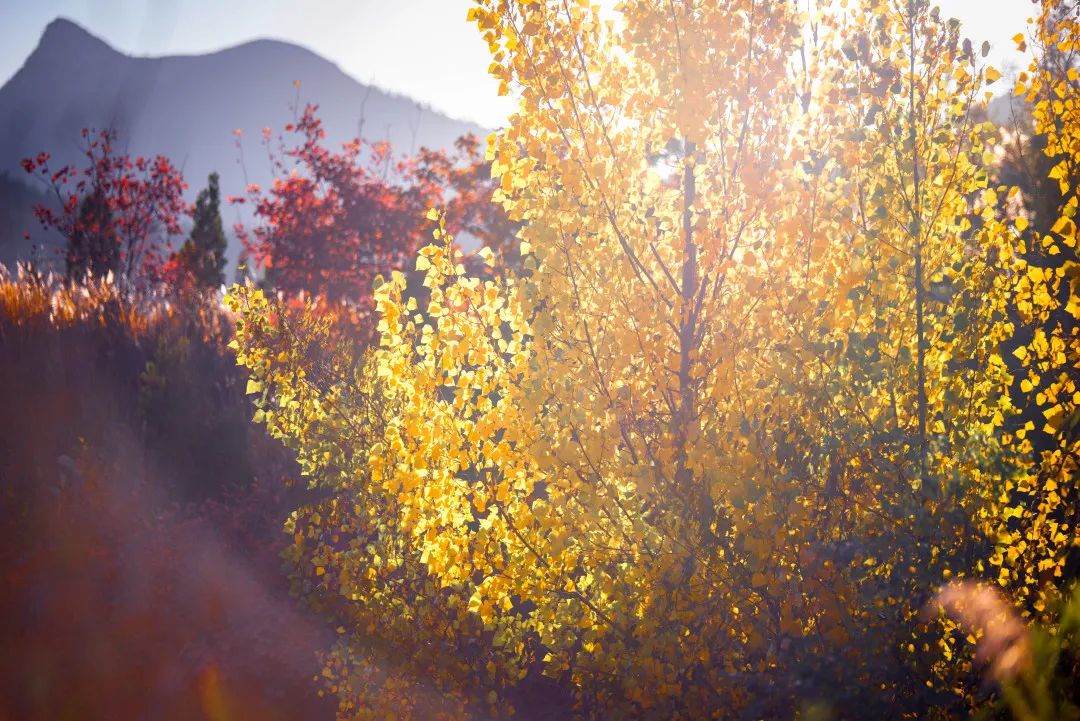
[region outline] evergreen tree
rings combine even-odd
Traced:
[[[112,231],[112,213],[103,189],[97,186],[80,204],[78,219],[67,239],[66,272],[68,278],[80,278],[88,273],[97,276],[103,276],[118,269],[120,260],[119,245]]]
[[[208,180],[208,187],[200,192],[197,198],[193,218],[193,225],[190,236],[177,254],[177,262],[189,272],[198,287],[212,289],[223,285],[225,281],[224,271],[227,242],[220,213],[220,201],[219,178],[218,173],[212,173]]]

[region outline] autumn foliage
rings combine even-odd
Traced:
[[[1064,199],[1050,233],[1035,233],[1014,201],[1020,190],[995,183],[997,130],[985,121],[985,104],[1002,78],[958,26],[924,0],[832,3],[624,2],[613,15],[585,3],[482,0],[469,13],[493,52],[492,74],[521,97],[518,113],[488,143],[496,200],[519,229],[517,272],[474,272],[454,244],[451,213],[431,212],[436,238],[414,260],[425,292],[403,271],[375,279],[380,345],[369,352],[332,342],[314,315],[289,320],[275,301],[251,287],[234,287],[228,302],[240,316],[234,344],[267,429],[297,452],[303,474],[326,496],[291,517],[293,578],[343,631],[324,673],[343,718],[481,718],[515,714],[591,718],[955,718],[992,700],[962,612],[927,623],[922,613],[943,583],[962,578],[997,584],[1022,618],[1053,626],[1060,599],[1075,577],[1076,355],[1076,71],[1077,4],[1044,0],[1031,42],[1066,59],[1032,66],[1017,89],[1030,100]]]
[[[35,210],[44,228],[60,233],[64,253],[0,276],[0,389],[7,405],[0,449],[0,473],[7,485],[0,501],[5,653],[0,663],[0,718],[326,718],[330,709],[312,678],[319,673],[319,655],[336,635],[289,596],[289,580],[279,573],[283,519],[305,494],[287,482],[293,462],[250,421],[253,409],[226,342],[230,325],[217,293],[225,278],[227,241],[220,216],[221,187],[215,173],[190,207],[183,201],[184,179],[166,158],[133,158],[115,151],[119,138],[111,131],[83,134],[86,165],[54,169],[46,152],[24,162],[24,168],[47,185],[54,201]],[[276,245],[263,278],[292,313],[307,300],[318,305],[306,322],[334,326],[336,342],[371,337],[371,277],[404,266],[431,224],[423,215],[431,204],[450,203],[461,229],[498,248],[513,232],[502,210],[488,202],[494,187],[475,138],[460,139],[457,155],[423,149],[414,161],[394,161],[387,145],[372,148],[371,166],[359,161],[360,141],[337,153],[327,151],[312,108],[294,131],[308,142],[289,157],[315,180],[281,184],[257,210],[300,226],[329,223],[321,235],[305,235],[288,251]],[[171,240],[186,230],[188,238],[174,254]],[[309,358],[317,359],[326,351],[309,343]],[[297,585],[296,595],[308,598],[310,589]]]
[[[271,145],[269,128],[263,134],[277,176],[269,189],[250,186],[247,197],[235,198],[234,202],[251,202],[258,223],[250,230],[239,227],[245,258],[255,270],[264,271],[266,284],[287,295],[304,293],[321,301],[346,305],[362,327],[371,313],[371,287],[376,276],[405,268],[429,236],[430,227],[423,217],[428,208],[449,202],[457,229],[474,234],[478,240],[498,248],[506,247],[514,234],[502,211],[490,203],[493,185],[475,137],[461,137],[456,146],[457,154],[424,149],[413,157],[397,157],[388,143],[352,139],[336,151],[327,146],[317,106],[307,105],[296,123],[288,125],[276,151]]]
[[[188,210],[182,195],[186,185],[180,172],[163,155],[151,158],[129,156],[115,151],[116,133],[109,129],[98,131],[84,129],[82,135],[85,165],[52,168],[49,153],[43,152],[22,162],[24,170],[42,180],[56,201],[56,206],[38,205],[34,211],[43,228],[57,230],[64,240],[63,260],[68,278],[81,279],[84,274],[103,276],[111,272],[131,283],[152,283],[159,279],[161,266],[168,253],[169,237],[181,233],[180,219]]]
[[[0,277],[1,383],[24,408],[1,434],[26,461],[1,470],[26,480],[4,496],[5,613],[52,643],[47,626],[82,640],[73,684],[58,641],[38,653],[26,632],[13,642],[50,693],[21,690],[22,664],[3,667],[14,682],[0,713],[58,718],[115,681],[118,660],[90,652],[122,637],[143,670],[149,692],[116,691],[118,714],[277,717],[335,711],[340,719],[746,719],[951,718],[1009,713],[1025,721],[1078,717],[1080,386],[1080,269],[1076,250],[1080,179],[1080,2],[1040,0],[1014,40],[1034,56],[1011,87],[977,44],[927,0],[625,1],[610,10],[579,0],[477,0],[467,15],[492,53],[491,75],[520,102],[503,130],[408,156],[358,138],[332,149],[313,105],[278,137],[262,134],[277,179],[232,200],[252,209],[255,224],[239,230],[249,277],[219,301],[225,248],[216,175],[197,200],[189,241],[170,257],[164,239],[179,232],[184,182],[169,162],[115,155],[112,134],[86,135],[87,168],[51,170],[46,153],[24,164],[52,188],[59,205],[37,215],[67,239],[66,279],[32,272]],[[1031,124],[1006,137],[986,117],[998,90],[1031,109]],[[78,624],[64,599],[34,605],[55,578],[66,577],[102,628]],[[51,432],[23,422],[37,397]],[[125,588],[128,606],[109,595],[109,582]],[[180,644],[179,663],[154,650]],[[81,352],[57,355],[58,338]]]

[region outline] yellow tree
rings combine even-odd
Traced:
[[[1047,234],[1032,232],[1023,216],[1014,222],[1020,235],[1008,284],[1014,326],[1028,329],[1028,341],[1012,351],[1020,367],[1015,384],[1004,390],[1014,396],[1016,406],[1029,412],[1011,439],[1018,455],[1033,459],[1029,469],[997,501],[990,524],[998,545],[990,560],[1001,583],[1013,589],[1025,605],[1025,610],[1051,622],[1049,614],[1064,585],[1075,578],[1075,557],[1078,540],[1076,483],[1080,400],[1077,372],[1080,362],[1080,339],[1078,335],[1080,276],[1077,263],[1077,209],[1080,204],[1075,183],[1080,173],[1080,4],[1073,0],[1044,0],[1032,28],[1032,44],[1036,54],[1028,72],[1021,75],[1015,90],[1033,106],[1034,130],[1047,138],[1046,155],[1052,160],[1049,177],[1058,181],[1062,199],[1059,216]],[[1017,35],[1017,43],[1027,45],[1024,34]]]
[[[489,145],[498,200],[521,226],[521,277],[496,280],[469,276],[442,226],[417,260],[428,298],[419,304],[400,272],[376,289],[381,346],[366,360],[341,352],[313,362],[313,319],[293,329],[253,290],[235,290],[232,302],[243,318],[237,343],[261,399],[261,420],[299,451],[303,467],[332,497],[293,519],[300,579],[349,623],[327,674],[347,716],[387,711],[423,718],[432,708],[414,701],[432,692],[450,697],[446,713],[504,713],[533,703],[543,675],[571,694],[580,717],[685,718],[794,715],[804,701],[831,699],[846,713],[924,713],[928,702],[951,703],[952,692],[927,691],[914,657],[940,658],[930,642],[911,638],[913,612],[944,576],[978,571],[981,539],[970,533],[1014,471],[996,433],[1010,409],[1005,366],[997,352],[1012,275],[1009,229],[993,217],[985,137],[972,115],[995,73],[926,2],[869,0],[807,7],[756,0],[698,2],[629,0],[611,17],[579,0],[483,0],[470,12],[493,52],[492,73],[522,96],[519,111]]]
[[[512,519],[535,552],[521,556],[522,572],[544,560],[551,570],[531,594],[538,608],[532,617],[553,673],[565,674],[594,708],[668,717],[739,707],[754,695],[748,675],[765,668],[781,653],[769,626],[797,624],[795,609],[759,604],[761,592],[779,577],[769,574],[769,549],[780,544],[785,530],[769,523],[781,516],[797,525],[801,508],[759,508],[765,541],[738,539],[731,498],[755,488],[759,472],[748,437],[771,398],[755,385],[761,367],[755,350],[772,342],[761,296],[769,274],[766,258],[779,250],[767,234],[769,218],[799,202],[785,183],[790,122],[798,108],[787,68],[799,35],[799,17],[789,5],[760,3],[623,3],[619,18],[607,19],[582,2],[525,3],[482,3],[473,16],[495,50],[496,74],[521,90],[521,109],[492,149],[507,209],[526,225],[521,237],[531,250],[532,272],[524,283],[535,368],[522,386],[536,436],[527,451],[544,474],[543,518],[533,520],[527,494]]]
[[[400,529],[403,507],[397,494],[372,481],[368,452],[399,419],[399,401],[386,394],[381,380],[362,344],[344,339],[324,307],[311,306],[297,316],[294,309],[250,286],[232,288],[226,302],[238,316],[233,347],[238,361],[252,372],[246,391],[255,397],[255,420],[296,453],[300,472],[315,500],[303,504],[289,519],[285,528],[294,540],[285,557],[291,566],[293,590],[338,626],[339,641],[328,653],[322,681],[339,700],[339,717],[354,719],[452,719],[469,717],[469,705],[482,716],[489,712],[484,688],[505,686],[522,677],[520,656],[493,647],[479,619],[467,613],[459,595],[428,573],[420,542]]]
[[[837,35],[850,26],[867,29],[855,46],[823,43],[813,64],[820,82],[801,83],[789,64],[804,45],[806,18],[785,5],[624,3],[616,23],[581,3],[523,4],[483,2],[473,15],[494,51],[496,76],[521,89],[522,107],[492,148],[503,204],[523,228],[528,274],[492,322],[466,299],[474,282],[444,270],[430,277],[440,321],[409,328],[400,279],[380,301],[392,322],[381,361],[391,388],[407,397],[407,419],[373,455],[380,476],[413,498],[407,526],[428,541],[429,570],[448,584],[472,584],[471,603],[487,624],[510,618],[544,648],[547,672],[570,680],[588,707],[667,717],[770,703],[758,693],[794,666],[853,642],[887,604],[894,635],[937,579],[910,569],[936,560],[942,549],[921,537],[940,507],[950,512],[941,573],[963,552],[967,515],[993,453],[969,447],[995,416],[986,393],[1003,368],[994,354],[992,267],[1000,252],[993,232],[969,233],[986,179],[982,129],[971,120],[979,89],[996,76],[925,3],[866,3],[852,13],[822,13]],[[513,358],[514,372],[490,371],[500,357]],[[856,677],[875,678],[872,652]],[[943,502],[940,486],[964,480]],[[514,598],[536,607],[521,619]],[[497,353],[473,356],[480,339]]]
[[[975,120],[999,74],[985,64],[988,46],[978,47],[961,37],[959,26],[928,3],[903,0],[824,8],[808,26],[806,59],[798,64],[808,118],[798,146],[802,183],[813,190],[805,212],[780,219],[776,236],[797,255],[777,271],[786,277],[777,287],[776,312],[789,320],[792,338],[780,346],[803,381],[794,392],[803,404],[802,423],[809,428],[798,455],[822,489],[805,556],[828,559],[841,573],[846,602],[822,624],[847,620],[846,636],[858,628],[864,643],[882,651],[860,655],[865,676],[884,682],[878,697],[891,708],[919,702],[915,669],[932,657],[932,644],[912,632],[919,606],[942,578],[979,572],[977,562],[990,542],[976,532],[979,511],[1014,470],[995,433],[1012,408],[1000,389],[1008,376],[998,345],[1007,334],[1002,270],[1012,260],[1010,231],[994,217],[997,194],[1010,191],[988,187],[992,128]],[[801,469],[795,469],[790,484],[805,488]],[[952,644],[942,641],[945,658],[953,654]]]

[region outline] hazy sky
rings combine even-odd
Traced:
[[[298,43],[335,62],[356,79],[408,95],[454,117],[474,120],[490,127],[501,124],[511,106],[508,100],[497,98],[495,82],[488,76],[489,52],[473,26],[465,21],[469,0],[0,0],[0,83],[12,75],[34,47],[45,25],[56,16],[68,17],[124,52],[141,55],[207,52],[265,36]],[[940,0],[944,13],[962,19],[966,34],[978,43],[987,38],[994,46],[992,60],[1002,68],[1017,60],[1010,39],[1033,11],[1030,0]]]

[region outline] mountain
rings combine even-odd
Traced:
[[[12,173],[0,172],[0,265],[13,266],[16,261],[47,260],[54,258],[61,245],[59,235],[54,232],[47,232],[41,228],[33,213],[35,205],[55,205],[54,200],[43,188],[30,185]],[[32,235],[32,240],[24,238],[24,232]],[[20,169],[19,175],[25,175]]]
[[[486,130],[472,123],[452,119],[414,101],[356,81],[331,62],[306,49],[283,42],[262,39],[202,56],[134,57],[123,54],[69,20],[56,19],[47,26],[37,46],[21,68],[0,90],[0,174],[27,179],[18,163],[41,151],[51,152],[54,166],[80,162],[81,128],[114,127],[119,133],[119,148],[134,155],[166,155],[184,172],[192,199],[214,170],[220,174],[223,195],[241,195],[248,181],[266,187],[271,179],[269,163],[260,143],[264,126],[277,134],[305,103],[317,103],[331,147],[356,136],[361,126],[367,140],[390,140],[396,150],[404,153],[420,147],[447,148],[463,133],[486,134]],[[0,227],[0,263],[26,254],[23,231],[40,234],[38,227],[6,227]],[[20,201],[3,184],[0,206],[17,206]],[[245,167],[241,167],[234,129],[243,130]],[[237,220],[236,210],[224,209],[226,225]],[[29,217],[24,208],[7,211],[10,217]]]

